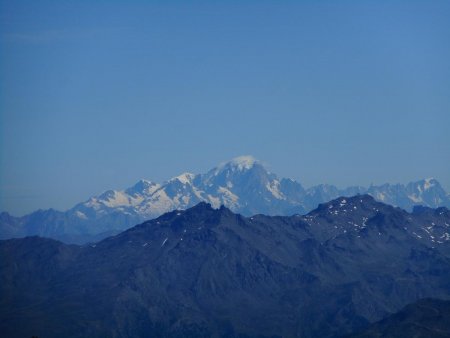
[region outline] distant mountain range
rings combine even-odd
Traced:
[[[368,326],[422,298],[450,299],[450,210],[443,208],[416,207],[411,213],[377,201],[367,194],[348,198],[342,197],[323,204],[305,216],[241,216],[224,207],[216,209],[203,202],[189,209],[170,212],[96,243],[78,246],[38,237],[0,241],[0,332],[6,337],[220,337],[338,337],[369,328],[370,332],[385,332],[386,325],[405,324],[404,328],[411,328],[411,322],[404,324],[412,309],[379,326]],[[434,323],[433,330],[445,330],[446,325],[437,325],[436,319],[442,306],[422,304],[420,310],[434,312],[424,323]]]
[[[426,179],[404,185],[400,184],[387,184],[366,188],[358,186],[340,189],[332,185],[319,185],[306,189],[298,182],[291,179],[279,178],[251,156],[242,156],[220,165],[204,174],[184,173],[161,184],[142,180],[124,191],[110,190],[89,199],[64,212],[52,209],[46,210],[39,210],[23,217],[14,217],[5,212],[0,214],[0,239],[37,235],[61,240],[70,243],[82,243],[98,240],[117,233],[143,221],[157,217],[166,212],[177,209],[187,209],[202,201],[206,202],[217,208],[223,205],[233,211],[249,216],[255,214],[282,215],[303,214],[315,208],[320,204],[342,196],[353,196],[359,194],[368,194],[381,201],[410,211],[416,204],[435,208],[442,206],[450,207],[450,196],[435,179]]]

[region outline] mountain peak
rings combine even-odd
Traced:
[[[198,212],[209,211],[215,210],[210,203],[209,203],[202,201],[190,208],[185,211],[190,213],[194,212]]]
[[[432,187],[436,185],[437,182],[438,184],[437,180],[432,177],[424,179],[424,190],[427,190]]]
[[[410,182],[407,186],[407,190],[408,188],[410,194],[413,194],[412,199],[418,202],[423,202],[422,200],[423,194],[438,193],[442,197],[446,195],[446,194],[439,182],[433,177],[429,177],[415,182]]]
[[[229,161],[221,164],[218,168],[219,170],[224,168],[227,167],[235,168],[240,171],[251,169],[256,163],[260,162],[252,156],[250,155],[245,155],[243,156],[236,157]]]
[[[170,180],[169,181],[169,182],[173,182],[173,181],[177,180],[183,184],[188,184],[193,182],[191,181],[195,178],[195,174],[187,172],[185,172],[175,177]]]
[[[319,211],[331,209],[339,209],[343,208],[344,209],[362,207],[372,207],[376,204],[377,205],[382,205],[382,203],[376,201],[371,195],[365,194],[360,194],[362,195],[357,195],[349,197],[342,196],[332,200],[328,202],[319,204],[318,208],[312,211],[312,213]]]
[[[140,179],[134,186],[134,187],[139,188],[146,188],[154,185],[156,184],[148,180],[144,179]]]
[[[159,185],[153,182],[143,179],[141,179],[133,186],[125,190],[126,193],[131,195],[142,194],[148,194],[154,192],[159,186]]]

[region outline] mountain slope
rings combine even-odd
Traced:
[[[400,311],[372,325],[367,329],[360,333],[348,336],[348,338],[376,338],[380,337],[391,338],[408,338],[412,337],[421,338],[441,338],[450,337],[450,301],[434,299],[424,299],[407,306]]]
[[[223,207],[216,209],[203,202],[185,211],[173,211],[95,244],[80,246],[69,246],[55,241],[33,237],[0,242],[0,331],[10,337],[38,335],[48,337],[68,336],[165,337],[274,337],[331,337],[359,330],[410,303],[425,297],[450,298],[450,241],[446,237],[450,231],[450,212],[446,208],[419,210],[412,213],[377,202],[370,196],[364,195],[351,198],[340,198],[321,205],[305,216],[296,215],[288,217],[257,215],[246,218]],[[444,240],[436,241],[442,232]]]
[[[172,210],[189,208],[202,201],[209,203],[215,207],[223,205],[233,211],[248,216],[259,213],[271,215],[289,215],[308,212],[320,204],[342,196],[350,196],[367,193],[374,196],[377,200],[410,210],[416,205],[422,205],[430,207],[450,206],[450,198],[435,179],[428,179],[405,185],[392,185],[372,186],[368,188],[354,187],[339,189],[331,185],[319,185],[305,190],[300,183],[290,179],[280,179],[275,174],[268,172],[260,162],[249,156],[242,156],[220,165],[205,174],[184,173],[161,184],[145,180],[141,180],[131,187],[122,191],[109,190],[82,203],[65,212],[53,210],[38,211],[23,217],[15,218],[6,213],[0,214],[0,239],[36,235],[54,238],[69,243],[83,243],[100,239],[127,229],[134,225]]]

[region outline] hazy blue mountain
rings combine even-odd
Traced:
[[[315,208],[320,204],[342,196],[351,196],[368,193],[380,201],[409,210],[417,204],[435,208],[441,206],[450,207],[450,198],[435,179],[428,179],[403,185],[399,184],[364,187],[351,187],[343,189],[324,184],[305,189],[300,183],[290,179],[280,178],[266,170],[262,164],[250,156],[242,156],[220,165],[203,174],[184,173],[161,184],[145,180],[141,180],[131,187],[122,191],[110,190],[89,199],[64,212],[53,210],[40,210],[23,217],[16,218],[4,213],[0,217],[0,238],[4,239],[32,235],[36,235],[54,238],[70,243],[83,243],[99,239],[117,233],[145,220],[151,219],[171,210],[189,208],[203,200],[217,208],[223,205],[231,210],[248,216],[260,213],[271,215],[288,215],[305,213]]]
[[[342,197],[323,204],[306,215],[244,217],[224,207],[217,209],[203,202],[190,209],[173,211],[94,244],[78,246],[38,237],[0,241],[0,332],[7,337],[185,337],[333,337],[359,331],[422,298],[450,299],[450,211],[446,209],[417,208],[411,213],[376,201],[368,194],[348,198]]]

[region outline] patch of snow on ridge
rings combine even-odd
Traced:
[[[125,194],[126,193],[132,196],[141,195],[141,194],[145,195],[149,195],[156,191],[159,187],[160,189],[160,184],[155,183],[144,179],[141,179],[133,186],[125,190]]]
[[[225,205],[226,206],[235,206],[239,198],[238,196],[234,194],[229,190],[222,186],[218,188],[218,193],[220,194]]]
[[[271,192],[274,197],[281,200],[281,199],[285,199],[284,195],[280,192],[279,187],[280,184],[278,180],[274,180],[274,181],[266,184],[266,188]]]
[[[111,208],[115,208],[121,206],[129,206],[133,205],[133,199],[127,194],[125,192],[112,190],[109,190],[97,197],[93,197],[84,204],[89,207],[93,207],[94,209],[98,209],[102,205]]]
[[[82,219],[87,219],[87,217],[84,213],[80,211],[76,211],[76,216]]]
[[[376,195],[376,199],[380,200],[381,201],[385,201],[386,197],[382,192],[377,192]]]
[[[139,209],[140,213],[148,217],[156,215],[160,215],[171,210],[176,208],[178,205],[175,204],[173,200],[169,198],[164,190],[160,189],[153,194],[150,199],[145,200],[143,204],[139,205]]]
[[[423,201],[421,197],[419,197],[414,194],[410,195],[408,195],[408,198],[412,200],[413,202],[418,203],[419,203]]]
[[[219,198],[211,195],[207,195],[207,199],[212,206],[212,207],[216,209],[220,207],[221,206],[221,202]]]
[[[202,200],[206,199],[203,196],[204,192],[202,190],[198,190],[194,185],[192,189],[192,190],[194,194],[198,199]]]
[[[434,181],[434,178],[427,178],[426,180],[425,178],[424,189],[424,190],[428,190],[429,189],[435,185],[433,181]]]
[[[450,239],[450,234],[449,233],[445,233],[439,238],[442,238],[447,241],[449,241]]]
[[[195,175],[191,173],[185,172],[187,173],[184,173],[171,179],[170,181],[178,180],[179,181],[183,184],[191,184],[193,179],[194,179]]]

